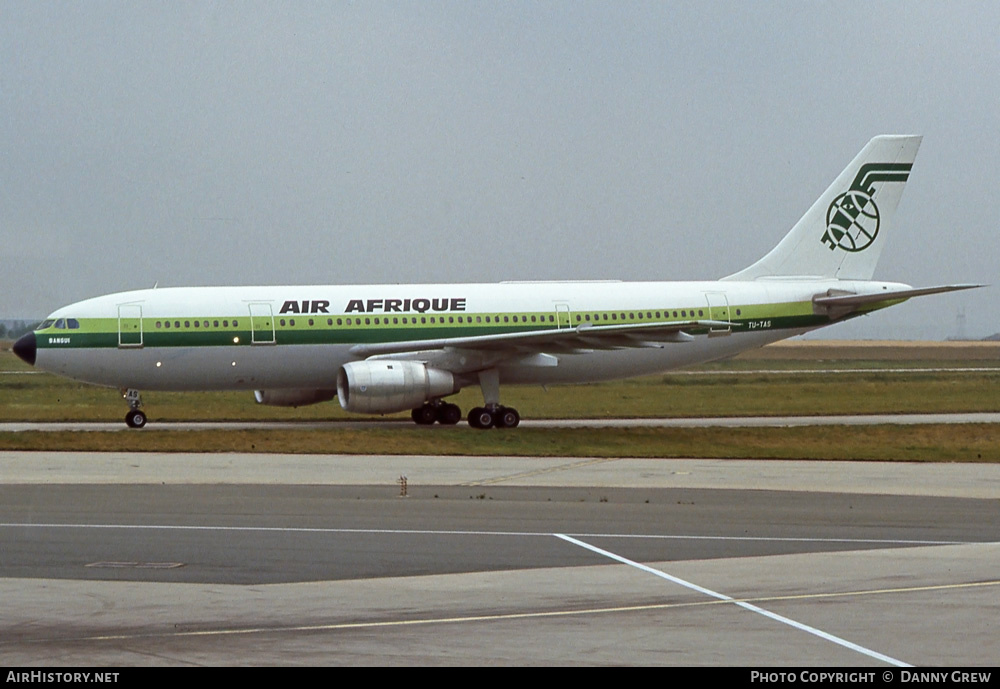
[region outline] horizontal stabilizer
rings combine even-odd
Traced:
[[[819,306],[835,307],[858,306],[874,303],[907,299],[913,297],[957,291],[983,287],[985,285],[973,284],[961,284],[891,291],[886,291],[868,294],[846,294],[818,296],[813,298],[813,303]]]
[[[878,304],[889,306],[888,302],[896,303],[913,297],[957,291],[982,287],[984,285],[972,284],[960,284],[921,288],[917,288],[897,290],[885,290],[877,292],[863,294],[837,293],[833,289],[813,297],[814,312],[824,314],[833,319],[838,319],[861,310],[863,306]]]

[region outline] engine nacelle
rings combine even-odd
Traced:
[[[451,394],[458,391],[453,375],[449,372],[428,367],[421,362],[393,360],[374,360],[347,363],[338,371],[337,390],[338,400],[345,411],[360,413],[391,413],[416,408],[431,399]]]
[[[253,392],[257,403],[272,406],[293,407],[304,406],[332,400],[337,394],[336,390],[310,389],[280,389],[276,390],[257,390]]]

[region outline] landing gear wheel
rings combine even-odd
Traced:
[[[128,427],[133,428],[141,428],[145,426],[147,421],[146,415],[141,410],[131,410],[126,415],[125,420]]]
[[[456,404],[446,403],[440,406],[437,410],[437,421],[443,425],[454,425],[458,423],[462,416],[461,410]]]
[[[416,424],[420,425],[432,425],[437,419],[437,410],[433,405],[426,404],[421,407],[413,409],[411,413],[411,417]]]
[[[520,416],[516,409],[503,407],[499,411],[495,424],[497,428],[513,428],[517,427],[520,421]]]
[[[468,417],[468,422],[471,427],[481,429],[487,429],[493,426],[496,419],[494,413],[487,409],[481,407],[477,407],[470,410]]]

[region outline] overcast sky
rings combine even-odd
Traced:
[[[0,317],[40,318],[61,305],[99,294],[149,286],[590,279],[657,280],[714,279],[738,270],[770,250],[871,137],[885,132],[925,135],[876,277],[922,286],[956,282],[997,282],[1000,249],[1000,3],[992,2],[358,2],[0,2]],[[826,337],[942,338],[956,334],[961,311],[969,337],[1000,332],[998,286],[922,300],[824,331]]]

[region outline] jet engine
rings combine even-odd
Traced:
[[[453,375],[449,372],[428,367],[421,362],[394,360],[370,360],[344,364],[338,373],[337,390],[338,400],[345,411],[361,413],[390,413],[412,409],[420,406],[428,400],[448,395],[458,391]]]
[[[294,407],[310,405],[331,400],[337,395],[336,390],[312,389],[280,389],[276,390],[257,390],[253,392],[257,403],[272,406]]]

